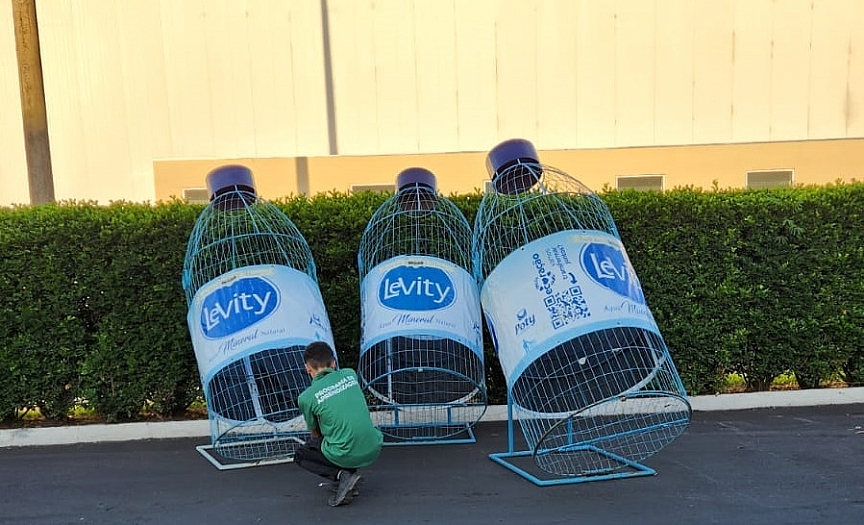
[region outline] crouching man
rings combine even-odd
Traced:
[[[334,350],[326,342],[313,342],[304,349],[305,370],[312,378],[312,384],[298,396],[298,404],[311,434],[310,439],[295,451],[294,462],[304,469],[330,480],[335,488],[329,500],[330,507],[349,504],[357,493],[362,477],[358,469],[369,466],[376,461],[382,448],[383,436],[372,422],[367,404],[354,370],[347,368],[337,370]]]

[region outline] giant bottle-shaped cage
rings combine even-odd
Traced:
[[[187,319],[209,415],[212,447],[221,456],[230,460],[257,461],[292,457],[297,446],[308,433],[296,403],[297,397],[310,383],[302,355],[305,346],[314,341],[324,341],[334,346],[328,317],[317,282],[315,264],[307,242],[292,221],[278,207],[257,196],[251,171],[247,167],[230,165],[215,169],[205,177],[212,200],[199,216],[188,241],[182,277],[188,308]]]
[[[385,435],[389,444],[401,444],[469,442],[474,440],[472,428],[487,408],[479,292],[471,271],[472,229],[455,203],[437,194],[435,174],[422,168],[409,168],[397,175],[397,193],[384,202],[372,216],[362,236],[358,256],[359,276],[361,280],[362,335],[358,372],[369,395],[374,420]]]
[[[576,179],[555,168],[540,164],[533,144],[520,138],[503,142],[489,152],[486,162],[493,186],[481,201],[474,227],[474,273],[481,286],[481,304],[507,384],[510,439],[510,451],[491,458],[538,484],[564,483],[653,474],[652,470],[637,463],[662,449],[686,430],[692,411],[678,373],[645,298],[608,208],[598,196]],[[515,456],[530,456],[546,481],[513,464]],[[515,452],[512,420],[518,420],[528,450]]]

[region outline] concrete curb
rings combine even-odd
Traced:
[[[193,420],[187,421],[81,425],[41,428],[0,429],[0,448],[36,446],[63,445],[85,443],[201,437],[203,442],[209,439],[209,420]],[[864,387],[799,390],[696,396],[688,398],[694,411],[743,410],[765,408],[820,406],[864,403]],[[507,417],[507,405],[490,405],[481,421],[505,421]]]

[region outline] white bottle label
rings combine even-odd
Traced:
[[[366,275],[361,284],[362,335],[361,353],[383,340],[399,336],[421,336],[454,340],[464,345],[482,357],[482,328],[480,310],[479,294],[475,280],[466,270],[448,261],[428,256],[397,256],[378,264]]]
[[[254,265],[230,271],[202,286],[197,292],[189,308],[187,320],[202,381],[206,384],[213,374],[228,364],[260,350],[310,344],[315,341],[324,341],[335,348],[331,328],[317,283],[305,273],[282,265]]]
[[[637,327],[660,333],[646,303],[640,284],[622,244],[616,236],[593,230],[567,230],[550,235],[527,244],[505,257],[492,271],[481,289],[481,301],[491,335],[508,384],[512,385],[527,366],[550,349],[583,334],[612,327]]]

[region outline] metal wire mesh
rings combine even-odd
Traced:
[[[313,340],[326,340],[332,344],[329,322],[318,290],[315,266],[308,244],[294,224],[275,206],[243,188],[235,188],[217,195],[199,216],[188,241],[183,273],[183,284],[190,312],[189,322],[210,419],[211,436],[214,448],[224,458],[254,461],[277,457],[291,456],[307,433],[296,403],[297,397],[310,383],[302,357],[303,348]],[[201,335],[201,331],[235,319],[244,324],[232,333]],[[215,350],[204,351],[205,345],[217,345]],[[214,303],[210,297],[222,298],[222,303]],[[265,323],[251,317],[258,313]],[[259,298],[255,289],[263,289]]]
[[[475,221],[474,257],[476,270],[481,284],[492,271],[506,256],[532,241],[543,238],[551,233],[567,230],[595,230],[619,236],[613,219],[606,206],[598,196],[582,183],[556,168],[534,164],[519,163],[507,169],[502,178],[509,176],[526,177],[521,173],[530,174],[539,173],[540,179],[528,191],[512,194],[498,192],[493,181],[493,191],[486,194],[481,202]]]
[[[618,457],[637,462],[659,451],[681,434],[689,423],[691,410],[680,378],[642,295],[641,287],[626,256],[612,216],[602,200],[582,183],[557,169],[537,163],[520,161],[502,170],[493,181],[494,190],[483,197],[475,222],[473,247],[475,275],[483,287],[481,295],[487,322],[507,379],[509,402],[539,469],[561,476],[588,476],[625,467]]]
[[[279,264],[304,272],[317,281],[315,264],[309,248],[301,233],[285,214],[275,206],[257,196],[253,191],[233,190],[222,194],[207,206],[197,220],[189,239],[184,266],[184,276],[189,276],[184,286],[187,304],[191,304],[193,296],[204,284],[236,268],[261,264]]]
[[[358,263],[361,282],[362,336],[358,373],[370,397],[370,405],[375,421],[388,438],[398,441],[440,440],[464,432],[480,419],[487,406],[479,299],[476,283],[470,273],[471,228],[459,208],[427,186],[413,185],[401,190],[381,205],[371,218],[362,236],[358,256]]]

